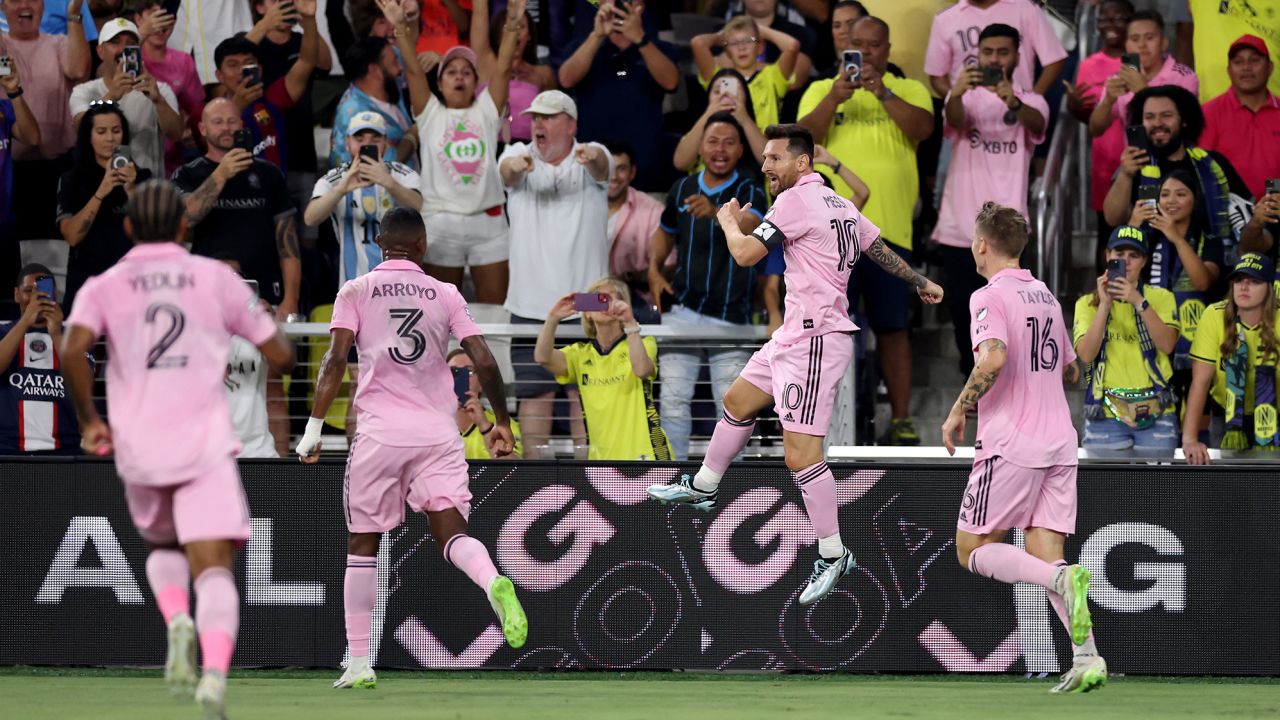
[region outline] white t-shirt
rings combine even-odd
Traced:
[[[243,448],[238,457],[245,458],[278,458],[273,437],[269,431],[266,401],[266,366],[260,353],[254,345],[240,337],[232,336],[230,346],[225,383],[229,410],[233,428]]]
[[[422,213],[427,216],[441,212],[469,215],[477,214],[504,203],[503,189],[495,158],[495,149],[502,121],[488,91],[481,93],[470,107],[465,109],[449,109],[432,94],[423,112],[416,119],[419,133],[423,203]]]
[[[157,177],[164,177],[164,136],[159,126],[158,115],[154,103],[141,92],[136,90],[126,94],[118,103],[129,125],[130,147],[134,164],[150,170]],[[87,111],[91,102],[105,98],[108,88],[104,79],[100,78],[74,86],[70,98],[70,111],[73,118]],[[169,84],[156,80],[162,98],[176,114],[180,105]]]
[[[387,189],[378,184],[348,193],[335,207],[330,219],[339,243],[340,257],[339,285],[364,274],[381,261],[381,251],[376,242],[380,221],[397,203]],[[340,184],[351,163],[342,163],[320,178],[314,187],[311,198],[316,199],[327,194]],[[400,162],[388,162],[390,173],[396,183],[418,193],[421,181],[419,174]]]
[[[605,146],[591,142],[609,157],[609,171],[601,182],[592,178],[585,166],[575,160],[575,153],[580,144],[575,142],[574,149],[557,165],[551,165],[539,159],[535,148],[522,142],[507,146],[499,161],[526,153],[534,158],[534,169],[508,190],[507,205],[511,230],[509,265],[517,270],[511,276],[505,308],[516,316],[542,320],[557,300],[569,292],[581,292],[592,283],[608,275],[609,250],[607,189],[614,163]]]
[[[254,25],[250,2],[229,2],[225,0],[183,0],[177,8],[173,30],[167,44],[175,50],[193,55],[201,83],[207,85],[217,83],[214,55],[218,44],[239,32],[248,32]]]

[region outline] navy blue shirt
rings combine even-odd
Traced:
[[[678,180],[669,191],[665,208],[660,220],[660,227],[674,237],[677,262],[673,284],[677,303],[698,313],[737,324],[746,324],[750,321],[752,300],[757,275],[764,271],[767,257],[754,267],[747,268],[739,267],[730,254],[724,234],[715,218],[696,219],[684,205],[684,199],[697,194],[707,196],[716,208],[736,197],[741,205],[752,203],[751,211],[762,217],[767,205],[763,190],[754,180],[735,171],[725,182],[714,188],[705,185],[705,170]]]
[[[4,374],[3,388],[0,392],[0,454],[18,454],[34,452],[57,452],[61,454],[80,454],[80,434],[71,398],[60,370],[61,365],[51,336],[42,329],[29,329]],[[15,322],[0,323],[0,338],[15,330]]]

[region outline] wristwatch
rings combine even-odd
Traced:
[[[642,36],[641,40],[634,44],[637,49],[640,49],[650,44],[651,40],[647,35]]]
[[[624,327],[623,332],[628,335],[641,333],[642,326],[638,323],[634,325],[629,327]]]
[[[1150,304],[1147,298],[1143,297],[1142,301],[1137,308],[1138,313],[1144,312],[1150,305]]]
[[[1023,102],[1019,99],[1015,97],[1014,102],[1016,103],[1008,108],[1015,113],[1021,110],[1023,106]]]
[[[82,14],[67,14],[67,22],[75,24],[82,24]]]

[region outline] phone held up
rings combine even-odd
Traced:
[[[1004,73],[1002,69],[998,67],[985,66],[980,68],[982,74],[981,81],[981,86],[993,87],[997,86],[1004,78]]]
[[[467,402],[469,398],[470,382],[470,368],[465,368],[453,367],[451,370],[455,395],[458,403],[458,407],[464,406]]]
[[[1269,195],[1274,194],[1280,194],[1280,178],[1273,178],[1265,180],[1265,194]]]
[[[861,51],[855,50],[845,50],[842,52],[841,65],[843,74],[851,81],[857,81],[860,77],[863,60]]]
[[[1120,258],[1107,259],[1106,275],[1108,283],[1126,276],[1126,264],[1124,260]]]
[[[1146,203],[1152,207],[1156,207],[1160,194],[1160,187],[1156,185],[1145,185],[1139,187],[1138,194],[1139,201]]]
[[[12,61],[9,55],[0,55],[0,77],[7,77],[12,75]]]
[[[36,280],[35,288],[37,293],[41,293],[51,300],[56,302],[56,296],[55,281],[52,275],[41,275]]]
[[[371,144],[360,145],[359,152],[360,157],[366,157],[376,163],[380,160],[379,155],[378,146]]]
[[[140,46],[127,46],[121,49],[120,58],[121,66],[123,73],[131,77],[136,78],[141,74],[142,67],[141,52]]]
[[[233,147],[253,153],[253,137],[251,131],[243,128],[234,132],[233,139]]]
[[[1130,67],[1135,70],[1140,70],[1141,68],[1140,59],[1138,53],[1122,53],[1121,58],[1121,65]]]
[[[245,86],[261,85],[262,77],[261,67],[255,64],[251,64],[242,66],[241,71],[242,76],[245,80]]]
[[[588,312],[592,311],[599,312],[607,311],[609,307],[611,299],[609,293],[575,293],[573,297],[573,307],[575,311],[584,312]]]
[[[111,170],[120,170],[126,167],[132,162],[131,151],[130,147],[125,145],[118,145],[113,148],[110,165]]]

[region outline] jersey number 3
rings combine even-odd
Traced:
[[[1033,372],[1055,370],[1058,364],[1059,356],[1059,349],[1056,340],[1052,336],[1053,318],[1046,318],[1043,329],[1040,328],[1040,318],[1031,317],[1025,322],[1030,330],[1031,340],[1031,368]]]
[[[426,339],[422,332],[415,328],[424,315],[420,309],[413,308],[399,308],[389,310],[391,319],[401,321],[396,334],[401,338],[409,340],[412,344],[412,349],[406,354],[398,347],[389,348],[390,355],[395,362],[406,365],[413,364],[422,357],[426,349]]]

